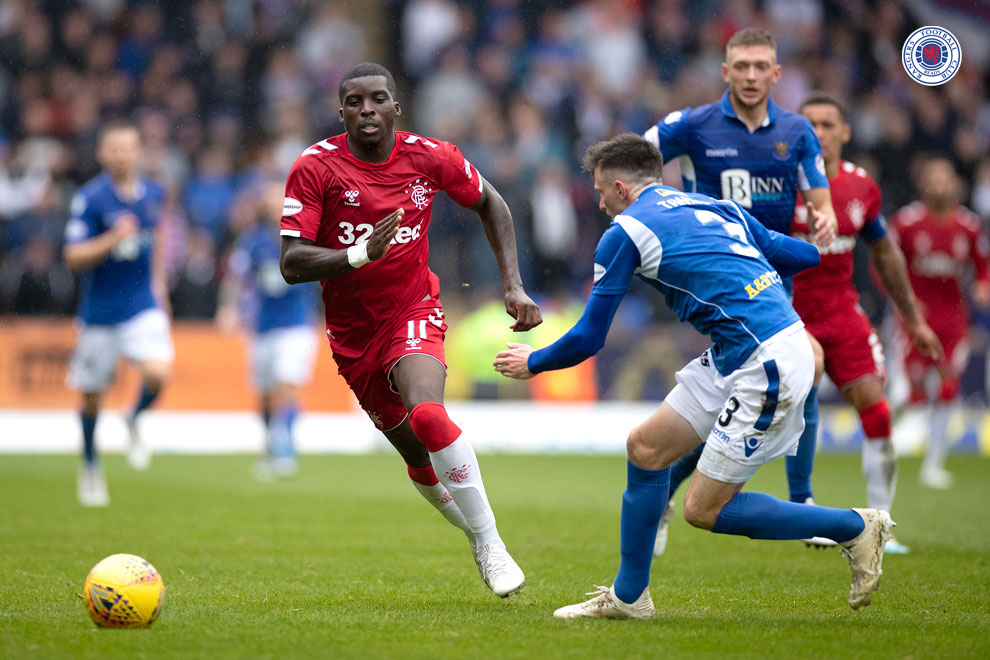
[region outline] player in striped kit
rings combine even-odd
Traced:
[[[925,320],[909,283],[903,255],[887,233],[881,209],[881,193],[878,185],[862,168],[841,159],[843,145],[849,141],[851,132],[842,103],[830,94],[816,93],[804,100],[799,110],[811,123],[821,144],[832,201],[838,220],[838,237],[828,246],[819,248],[822,264],[794,276],[794,306],[810,332],[823,347],[825,371],[847,401],[858,411],[865,437],[862,449],[862,467],[867,485],[867,506],[890,512],[894,498],[897,464],[891,437],[891,410],[884,391],[885,368],[882,346],[877,335],[859,304],[859,296],[853,284],[853,251],[858,235],[869,247],[871,258],[886,290],[894,302],[918,351],[936,361],[940,359],[941,349],[938,339]],[[806,209],[799,199],[792,229],[792,235],[811,241]],[[886,546],[886,553],[905,554],[909,549],[891,537]],[[829,545],[822,538],[815,545]]]
[[[922,483],[932,488],[943,489],[951,487],[952,477],[944,468],[948,446],[947,429],[953,406],[959,394],[960,377],[968,362],[970,318],[962,281],[968,270],[973,268],[975,279],[971,292],[973,303],[984,308],[990,305],[990,270],[988,266],[988,243],[977,216],[961,205],[962,184],[951,160],[935,156],[925,162],[919,172],[921,199],[898,211],[892,224],[906,259],[911,284],[921,303],[924,315],[941,342],[947,359],[937,362],[914,346],[906,353],[905,366],[911,387],[910,402],[913,406],[927,403],[926,379],[932,368],[938,371],[940,387],[932,407],[929,442],[920,477]]]

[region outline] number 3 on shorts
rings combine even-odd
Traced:
[[[731,396],[728,401],[723,415],[719,417],[717,421],[720,426],[725,427],[731,422],[733,414],[739,409],[740,404],[738,400],[735,396]]]
[[[778,405],[780,390],[780,377],[777,365],[775,360],[768,360],[762,364],[767,378],[767,387],[763,395],[763,404],[758,418],[753,425],[753,429],[760,432],[767,431],[772,421]],[[717,422],[720,426],[725,427],[731,423],[733,416],[740,408],[740,400],[734,395],[729,397],[722,414],[718,417]]]

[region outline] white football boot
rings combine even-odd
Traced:
[[[128,432],[129,440],[129,444],[127,452],[127,461],[132,468],[139,471],[144,471],[149,469],[151,461],[151,450],[143,440],[139,431],[136,418],[131,416],[126,416],[125,420]]]
[[[835,547],[839,544],[833,540],[822,537],[812,537],[807,539],[802,539],[802,541],[808,548],[823,549]],[[804,504],[815,505],[814,497],[810,497],[805,500]]]
[[[669,526],[675,513],[674,500],[670,499],[660,519],[656,535],[653,554],[656,557],[663,555],[667,546]]]
[[[938,490],[947,490],[951,488],[953,484],[953,475],[941,467],[924,467],[921,471],[919,477],[921,484],[927,487]]]
[[[273,473],[280,478],[290,478],[296,475],[298,471],[298,460],[293,456],[281,456],[275,458],[272,463]]]
[[[505,598],[518,592],[525,586],[525,580],[524,573],[507,551],[503,541],[498,541],[476,547],[472,544],[476,564],[482,577],[491,590],[499,597]]]
[[[655,617],[655,608],[647,586],[635,602],[630,604],[621,601],[615,594],[614,586],[608,587],[595,585],[596,591],[587,592],[594,597],[582,603],[562,607],[554,611],[553,616],[557,618],[569,619],[574,618],[631,619],[647,620]]]
[[[97,464],[86,464],[80,467],[77,480],[77,497],[79,504],[85,507],[107,507],[110,502],[105,478],[101,467]]]
[[[890,536],[891,528],[896,525],[887,512],[879,509],[866,509],[854,508],[853,510],[861,516],[865,524],[864,530],[854,539],[840,544],[840,553],[849,559],[852,580],[848,603],[854,609],[869,605],[872,592],[876,589],[880,574],[885,545]]]

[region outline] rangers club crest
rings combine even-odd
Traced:
[[[444,473],[448,480],[455,483],[460,483],[466,480],[470,476],[469,471],[470,465],[464,464],[458,468],[454,468]]]
[[[411,200],[417,209],[421,210],[427,207],[430,203],[433,190],[429,182],[421,179],[417,179],[406,187],[405,192],[410,195]]]
[[[909,76],[917,82],[927,86],[938,86],[948,81],[958,72],[961,60],[961,51],[959,42],[953,34],[943,28],[935,26],[926,26],[914,31],[905,42],[902,49],[902,63]]]

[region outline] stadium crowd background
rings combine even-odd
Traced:
[[[750,0],[670,0],[322,2],[295,0],[196,0],[165,3],[91,0],[76,3],[0,0],[0,322],[12,315],[72,315],[76,282],[59,260],[68,204],[76,187],[99,172],[93,155],[98,128],[108,119],[125,116],[138,122],[146,142],[146,173],[168,185],[169,200],[165,213],[168,277],[175,319],[213,319],[228,252],[238,234],[259,221],[261,185],[282,178],[297,155],[313,142],[343,130],[337,118],[337,83],[345,70],[364,59],[380,61],[395,73],[404,114],[398,127],[455,142],[501,192],[514,213],[525,283],[551,312],[583,301],[590,279],[591,253],[607,221],[579,164],[585,146],[620,131],[640,132],[670,111],[715,101],[725,89],[719,71],[728,37],[743,26],[762,25],[775,35],[784,74],[772,95],[777,103],[792,110],[813,89],[826,89],[848,100],[854,139],[845,156],[867,168],[882,185],[887,215],[916,198],[912,164],[925,152],[950,154],[967,183],[966,204],[990,223],[990,64],[987,52],[963,51],[961,71],[942,88],[925,88],[904,76],[899,54],[906,35],[924,23],[927,0],[882,1]],[[634,292],[623,305],[609,346],[597,359],[599,392],[606,398],[659,398],[670,388],[672,371],[704,346],[702,339]],[[438,196],[429,237],[450,317],[457,319],[500,299],[497,270],[480,225],[444,196]],[[985,397],[985,361],[977,354],[963,385],[968,397]],[[859,277],[870,316],[879,321],[885,309],[864,267]],[[990,27],[990,9],[972,2],[967,14],[955,15],[984,35]],[[981,328],[974,337],[974,353],[986,354],[987,332]]]

